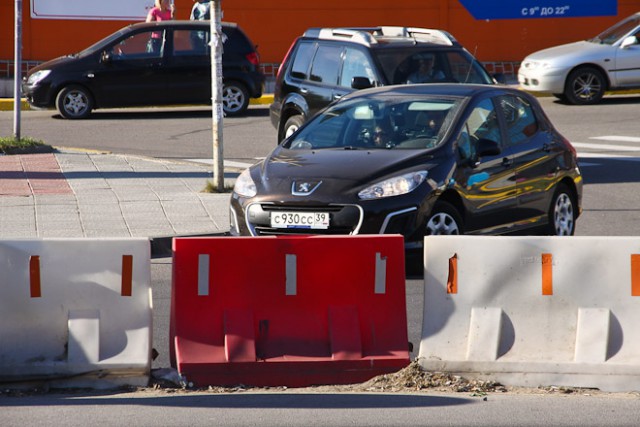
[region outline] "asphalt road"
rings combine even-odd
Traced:
[[[639,393],[609,394],[586,390],[570,395],[538,391],[480,394],[425,391],[409,393],[342,393],[314,389],[238,391],[230,393],[165,391],[109,392],[82,391],[69,395],[50,393],[23,396],[9,395],[0,389],[0,424],[5,425],[48,425],[58,423],[71,426],[92,424],[109,425],[258,425],[262,426],[337,425],[369,426],[420,425],[508,426],[517,425],[572,426],[636,426],[640,415]],[[595,107],[571,107],[554,102],[552,98],[542,99],[543,107],[557,127],[578,149],[585,178],[584,215],[578,220],[577,235],[638,235],[640,210],[637,166],[640,152],[640,96],[615,96]],[[77,147],[166,158],[209,159],[212,155],[210,112],[206,109],[172,109],[111,110],[96,113],[91,120],[71,122],[58,118],[53,111],[26,111],[22,113],[22,135],[41,139],[52,145]],[[250,163],[265,155],[275,143],[275,130],[270,126],[266,107],[251,107],[248,117],[224,119],[224,160]],[[152,276],[154,303],[154,346],[161,352],[152,367],[168,367],[168,336],[171,259],[163,258],[152,261]],[[407,308],[409,319],[409,337],[416,347],[419,340],[422,308],[422,281],[410,278],[407,282]],[[11,112],[0,112],[0,135],[11,135],[13,116]]]

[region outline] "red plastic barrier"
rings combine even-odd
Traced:
[[[306,236],[302,237],[248,237],[175,238],[173,242],[173,281],[171,319],[171,364],[195,386],[218,385],[288,386],[297,387],[320,384],[343,384],[361,382],[378,375],[397,371],[409,364],[405,287],[403,240],[401,236]]]

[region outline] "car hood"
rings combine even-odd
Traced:
[[[595,43],[587,41],[579,41],[550,48],[538,51],[527,56],[523,62],[533,61],[548,62],[555,66],[561,66],[565,65],[570,66],[584,62],[595,62],[599,63],[604,61],[605,57],[611,57],[616,47],[609,45]]]
[[[58,69],[62,68],[70,64],[77,62],[77,55],[65,55],[67,56],[62,56],[45,62],[38,65],[34,67],[29,70],[29,75],[41,70],[45,70]]]
[[[303,180],[323,183],[315,193],[335,194],[339,192],[343,194],[358,191],[364,186],[391,177],[399,175],[411,170],[427,170],[433,166],[434,154],[420,150],[348,150],[330,149],[310,151],[306,150],[291,150],[278,148],[261,163],[255,166],[259,171],[259,182],[255,183],[266,193],[281,194],[290,192],[293,182]]]

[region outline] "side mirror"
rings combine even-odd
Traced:
[[[364,77],[352,77],[351,87],[355,89],[364,89],[368,88],[373,87],[373,84],[368,78]]]
[[[506,77],[504,73],[496,73],[492,74],[492,76],[493,80],[494,79],[496,83],[503,84],[507,84],[507,82]]]
[[[501,149],[499,143],[495,141],[483,138],[482,138],[477,141],[477,157],[491,156],[495,156],[501,154]]]
[[[628,36],[630,37],[626,37],[622,42],[620,46],[621,49],[625,49],[629,47],[630,46],[637,44],[638,41],[636,36]]]
[[[103,51],[101,55],[101,62],[106,63],[110,63],[111,61],[111,56],[107,51]]]

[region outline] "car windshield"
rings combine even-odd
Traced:
[[[611,45],[619,40],[628,34],[634,29],[640,25],[640,15],[634,15],[620,22],[601,33],[589,41],[596,43]]]
[[[372,52],[379,62],[386,79],[391,84],[446,82],[486,84],[492,84],[493,80],[480,63],[470,54],[464,50],[448,50],[418,49],[414,48],[405,50],[389,49],[379,49]],[[412,81],[412,74],[419,72],[421,65],[427,61],[431,63],[425,80]]]
[[[78,53],[78,56],[83,57],[93,54],[93,53],[102,49],[128,32],[128,28],[124,28],[102,39]]]
[[[305,149],[342,149],[346,150],[371,149],[432,149],[440,144],[461,103],[460,99],[437,96],[385,96],[374,98],[359,98],[338,103],[318,115],[283,144],[284,148],[296,150]]]

